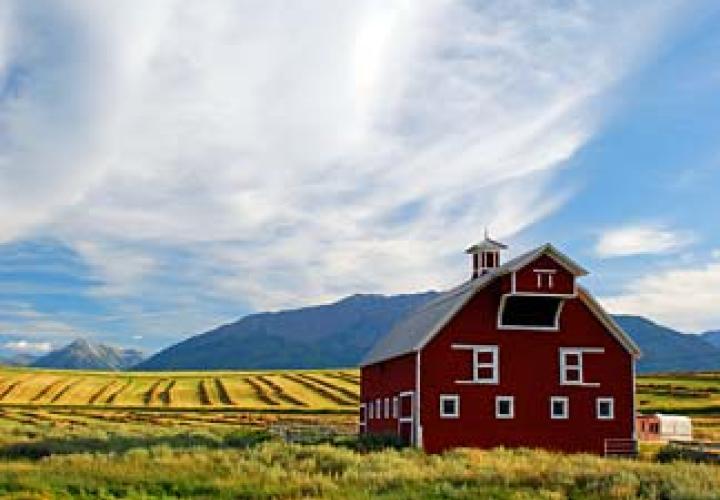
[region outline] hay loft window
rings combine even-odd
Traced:
[[[559,317],[563,299],[558,297],[523,295],[509,295],[504,297],[500,305],[498,327],[506,329],[547,330],[557,330],[559,326]]]
[[[454,394],[452,395],[448,394],[440,395],[440,418],[459,418],[459,396]]]
[[[477,345],[453,344],[452,348],[458,350],[470,350],[472,353],[472,367],[471,378],[468,380],[459,380],[455,383],[468,384],[498,384],[499,380],[499,361],[498,346],[494,345]]]

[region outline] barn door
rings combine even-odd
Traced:
[[[404,445],[415,445],[414,426],[414,392],[410,391],[400,393],[399,400],[398,434]]]

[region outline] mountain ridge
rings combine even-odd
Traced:
[[[139,370],[327,368],[356,366],[378,338],[412,310],[436,296],[437,292],[429,291],[416,294],[391,295],[363,294],[349,296],[332,303],[288,310],[251,314],[238,320],[188,338],[158,352],[133,368]],[[720,348],[703,339],[701,335],[684,334],[640,316],[616,315],[615,319],[639,345],[644,354],[638,362],[638,372],[720,370]]]
[[[70,343],[34,360],[29,366],[40,368],[50,368],[96,370],[123,370],[128,369],[142,361],[144,357],[143,353],[137,350],[115,347],[100,343],[95,343],[83,338],[78,338]]]

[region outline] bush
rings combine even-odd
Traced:
[[[354,450],[361,452],[365,452],[378,451],[386,449],[393,449],[398,450],[407,446],[401,438],[395,434],[388,433],[386,434],[363,434],[356,437],[353,441],[349,441],[346,443],[338,443],[348,445],[349,443]]]

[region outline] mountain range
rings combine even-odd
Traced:
[[[141,362],[145,358],[142,352],[132,349],[124,349],[96,343],[80,338],[65,346],[32,361],[30,366],[35,367],[69,369],[102,370],[125,370]]]
[[[251,314],[237,321],[189,338],[161,351],[134,367],[141,370],[319,368],[356,366],[375,341],[410,311],[436,296],[436,291],[424,293],[392,296],[374,295],[354,295],[330,304],[269,313]],[[619,315],[614,318],[642,348],[643,356],[638,363],[638,372],[720,370],[720,331],[697,335],[685,334],[658,324],[639,316]]]

